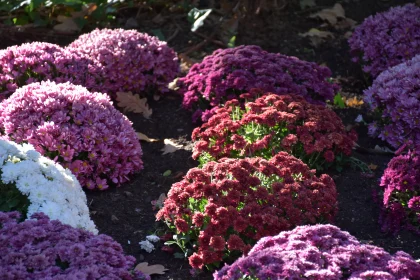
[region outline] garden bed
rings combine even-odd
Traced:
[[[138,261],[164,265],[168,270],[164,276],[153,276],[153,279],[190,279],[190,267],[187,260],[174,258],[171,254],[160,250],[161,242],[156,250],[149,253],[141,249],[138,243],[150,234],[165,232],[165,224],[155,222],[155,215],[158,210],[153,210],[151,201],[158,199],[161,194],[167,193],[173,183],[180,181],[189,169],[199,164],[191,158],[192,152],[191,134],[194,126],[191,122],[191,113],[181,108],[182,97],[175,94],[167,94],[157,101],[149,97],[149,104],[153,111],[151,118],[146,120],[141,114],[128,113],[127,117],[133,122],[133,128],[151,138],[160,139],[156,142],[142,142],[144,169],[129,182],[124,184],[119,188],[113,188],[103,192],[86,190],[91,217],[96,224],[100,233],[109,235],[122,245],[126,254],[133,255]],[[237,44],[256,44],[271,52],[277,52],[326,65],[332,70],[334,79],[342,85],[343,95],[360,97],[367,85],[359,65],[351,62],[347,40],[344,36],[344,31],[334,31],[335,38],[316,48],[309,44],[309,40],[297,35],[321,24],[316,19],[308,19],[309,12],[285,11],[265,17],[259,16],[240,22]],[[334,224],[354,236],[363,243],[379,246],[392,253],[401,250],[410,254],[416,259],[420,259],[420,242],[417,236],[407,231],[402,231],[395,236],[381,232],[378,220],[380,211],[379,206],[373,199],[373,191],[378,188],[378,181],[392,156],[359,151],[352,155],[358,159],[372,166],[374,177],[363,176],[360,170],[344,169],[341,173],[329,172],[337,186],[339,211]],[[367,108],[362,106],[357,108],[334,109],[342,119],[345,125],[354,125],[359,135],[358,143],[362,148],[373,149],[377,144],[384,146],[380,141],[367,137],[367,126],[356,124],[355,119],[360,113],[368,120]],[[360,22],[364,17],[386,9],[379,1],[345,1],[346,16]],[[188,24],[184,19],[178,17],[175,21],[186,30],[168,44],[178,52],[189,46],[189,38],[195,42],[201,40],[189,33]],[[0,47],[14,45],[38,38],[22,36],[21,31],[2,28]],[[173,139],[184,148],[172,153],[162,155],[163,139]],[[43,40],[66,45],[72,38],[43,34]],[[199,59],[217,47],[211,44],[194,55]],[[155,23],[146,21],[140,31],[148,31],[154,28]],[[332,6],[335,1],[316,1],[319,6]],[[203,272],[197,279],[212,279],[210,272]],[[393,5],[399,4],[404,1],[393,1]],[[162,30],[169,33],[163,25]],[[167,170],[172,172],[167,176]]]

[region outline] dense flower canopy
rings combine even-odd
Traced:
[[[194,111],[193,119],[207,121],[217,107],[229,100],[238,98],[240,94],[248,92],[255,87],[265,92],[272,92],[278,94],[295,94],[303,96],[308,102],[323,104],[328,100],[332,100],[338,89],[338,85],[328,82],[332,72],[326,67],[319,66],[315,63],[300,60],[295,57],[289,57],[281,54],[264,51],[259,46],[241,46],[234,48],[216,50],[213,54],[205,57],[203,61],[192,66],[187,76],[179,79],[180,92],[184,95],[183,104],[184,108]]]
[[[393,255],[376,246],[361,244],[356,238],[332,225],[316,225],[314,226],[300,226],[290,231],[282,232],[276,236],[262,238],[251,250],[248,255],[241,258],[231,265],[226,265],[219,271],[214,273],[214,280],[264,279],[320,279],[324,280],[351,279],[355,280],[364,279],[420,279],[420,265],[407,253],[400,251]]]
[[[36,280],[51,279],[63,280],[74,279],[104,279],[147,280],[151,278],[139,272],[130,272],[135,262],[135,258],[131,256],[125,256],[122,247],[110,237],[106,235],[94,235],[90,232],[63,224],[56,220],[50,220],[42,213],[33,214],[33,219],[18,223],[19,216],[18,212],[0,213],[0,279],[32,279]]]
[[[361,59],[361,63],[364,64],[363,70],[375,77],[385,70],[410,59],[420,53],[420,8],[413,4],[408,4],[401,7],[394,7],[385,12],[376,14],[365,19],[362,24],[357,27],[349,41],[351,52],[353,55],[353,61],[357,62]]]
[[[130,121],[114,107],[106,94],[89,92],[86,88],[68,83],[58,84],[49,81],[40,83],[34,83],[20,88],[10,97],[0,104],[0,132],[4,138],[18,143],[27,142],[31,144],[43,155],[60,163],[75,174],[82,186],[92,189],[96,188],[105,190],[111,182],[118,185],[127,181],[129,175],[142,169],[143,165],[141,160],[142,152],[139,141]]]
[[[121,92],[131,91],[141,93],[153,90],[163,93],[168,91],[168,84],[175,78],[179,71],[178,59],[175,52],[164,42],[155,37],[134,30],[112,29],[96,29],[91,32],[82,35],[67,47],[69,51],[77,54],[85,58],[90,58],[91,62],[89,66],[89,75],[95,76],[96,84],[86,86],[89,90],[105,92],[114,97],[116,92],[123,91]]]

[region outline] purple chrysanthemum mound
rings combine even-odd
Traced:
[[[207,121],[220,104],[224,104],[228,100],[239,98],[240,94],[247,92],[254,88],[260,89],[264,92],[270,92],[278,94],[296,94],[302,96],[311,103],[325,104],[326,100],[332,100],[338,89],[338,85],[328,82],[332,72],[326,67],[322,67],[312,62],[302,61],[295,57],[290,57],[280,54],[267,52],[256,46],[241,46],[234,48],[216,50],[213,54],[208,56],[200,63],[193,65],[187,76],[178,80],[180,91],[184,95],[183,104],[184,108],[194,111],[193,121],[200,120]]]
[[[411,229],[420,234],[420,146],[406,154],[394,157],[389,163],[381,179],[380,184],[384,191],[383,198],[383,205],[380,222],[384,231],[388,231],[396,233],[403,227]]]
[[[0,212],[0,279],[8,280],[15,279],[54,279],[58,280],[77,279],[139,279],[147,280],[151,278],[137,271],[130,272],[136,260],[131,256],[125,256],[122,247],[110,237],[106,235],[95,235],[87,231],[62,224],[57,220],[51,220],[42,213],[33,214],[33,219],[18,223],[19,212]]]
[[[356,28],[352,36],[349,40],[353,61],[358,62],[361,58],[364,65],[363,70],[374,77],[378,76],[381,72],[391,67],[410,59],[420,52],[420,8],[411,3],[401,7],[394,7],[385,12],[379,13],[373,16],[366,18],[363,23]]]
[[[18,143],[27,142],[31,144],[42,154],[60,163],[71,170],[78,179],[81,185],[90,189],[98,188],[102,190],[108,188],[108,183],[112,182],[118,185],[127,181],[129,175],[143,168],[141,147],[131,122],[113,106],[107,94],[89,92],[86,88],[68,83],[58,84],[48,81],[47,82],[35,83],[20,88],[11,96],[0,104],[0,135],[4,138]]]
[[[228,280],[243,279],[248,275],[252,279],[320,279],[324,280],[351,279],[420,279],[420,265],[407,253],[400,251],[393,255],[376,246],[361,244],[356,238],[332,225],[317,225],[315,226],[300,226],[291,231],[283,232],[276,236],[262,238],[253,248],[247,256],[242,257],[231,265],[227,265],[213,275],[215,280]]]
[[[90,74],[96,77],[97,83],[88,89],[96,91],[105,92],[113,96],[119,91],[133,91],[138,93],[146,91],[155,90],[163,93],[168,91],[168,84],[175,78],[179,71],[178,59],[175,52],[164,42],[155,37],[134,30],[112,29],[97,29],[89,33],[82,35],[67,47],[67,49],[78,54],[92,59],[93,63],[90,67]]]
[[[0,51],[0,101],[14,92],[18,87],[35,82],[46,80],[53,80],[59,82],[64,82],[69,81],[76,84],[84,84],[86,81],[83,75],[79,75],[86,72],[88,68],[87,59],[82,59],[75,54],[64,49],[57,45],[46,43],[34,42],[17,46],[13,46]]]
[[[420,75],[420,54],[408,61],[402,63],[387,70],[380,74],[374,81],[371,87],[364,91],[365,96],[364,100],[369,105],[372,110],[377,111],[381,114],[381,120],[370,124],[368,133],[372,136],[377,136],[383,140],[387,141],[390,145],[396,148],[409,141],[416,145],[420,145]]]

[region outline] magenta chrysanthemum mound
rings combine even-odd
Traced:
[[[416,145],[420,145],[420,75],[420,54],[408,61],[402,63],[387,70],[380,74],[374,81],[371,87],[364,91],[365,96],[364,100],[369,105],[371,109],[380,113],[382,118],[377,122],[370,124],[368,133],[372,136],[377,136],[391,145],[396,148],[409,141]]]
[[[286,151],[305,162],[309,167],[321,170],[335,164],[338,168],[342,164],[339,160],[351,155],[354,143],[357,139],[357,134],[353,131],[347,132],[341,120],[335,112],[321,105],[315,105],[308,102],[301,96],[295,95],[279,95],[267,93],[252,102],[247,102],[243,108],[238,100],[234,99],[227,102],[224,107],[218,108],[208,122],[194,129],[191,140],[195,141],[193,152],[193,159],[199,159],[201,163],[219,159],[223,157],[238,158],[258,156],[268,159],[280,151]]]
[[[404,155],[400,155],[393,158],[389,163],[381,179],[380,185],[383,189],[383,207],[380,220],[383,230],[396,233],[403,227],[411,229],[420,234],[420,145],[417,148]]]
[[[74,173],[83,187],[91,188],[106,189],[111,181],[118,185],[127,181],[130,174],[142,169],[142,151],[132,124],[126,117],[113,107],[112,103],[106,94],[89,92],[86,88],[68,83],[60,84],[48,81],[40,83],[34,83],[18,89],[12,96],[0,103],[0,132],[5,139],[14,141],[18,143],[27,142],[31,144],[43,155],[57,161]]]
[[[0,101],[14,92],[18,87],[35,82],[46,80],[53,80],[59,82],[65,82],[69,81],[76,84],[83,84],[88,81],[79,73],[85,73],[88,68],[87,59],[82,59],[75,54],[64,49],[57,45],[46,43],[35,42],[14,46],[0,51]]]
[[[97,29],[89,33],[82,35],[66,48],[71,51],[86,57],[92,59],[92,65],[90,65],[90,74],[97,78],[97,83],[87,89],[101,92],[105,92],[113,96],[119,91],[132,91],[138,93],[154,90],[163,93],[168,91],[168,84],[175,78],[179,71],[178,59],[175,52],[164,42],[153,36],[138,32],[135,30],[111,29]]]
[[[373,16],[366,18],[362,24],[355,29],[352,36],[349,40],[353,61],[357,62],[361,61],[364,65],[363,70],[375,77],[388,68],[394,66],[410,59],[420,53],[420,8],[413,4],[408,4],[401,7],[394,7],[385,12],[379,13]]]
[[[157,213],[157,220],[165,220],[179,236],[187,237],[194,253],[189,258],[190,265],[194,268],[211,267],[216,263],[234,258],[248,252],[252,245],[262,237],[272,235],[285,230],[289,230],[298,225],[309,224],[326,221],[332,221],[337,211],[336,190],[334,182],[331,177],[325,174],[317,177],[314,170],[310,170],[306,164],[285,152],[281,152],[268,161],[257,157],[253,158],[237,159],[224,158],[216,162],[208,162],[202,169],[192,168],[181,182],[173,184],[164,203],[164,207]]]
[[[200,63],[193,65],[186,77],[179,79],[180,92],[184,95],[183,104],[184,108],[194,111],[193,120],[201,119],[206,122],[217,107],[229,100],[238,98],[240,94],[247,92],[254,88],[258,88],[265,92],[272,92],[278,94],[297,94],[303,96],[308,102],[323,104],[328,100],[332,100],[338,89],[338,85],[328,82],[332,72],[326,67],[322,67],[312,62],[302,61],[295,57],[290,57],[280,54],[267,52],[256,46],[240,46],[235,48],[217,50],[213,54],[208,56]]]
[[[242,257],[231,265],[226,265],[219,271],[214,273],[214,280],[261,279],[320,279],[325,280],[348,279],[420,279],[420,265],[407,253],[400,251],[392,255],[379,247],[361,244],[356,238],[332,225],[316,225],[314,226],[300,226],[291,231],[283,232],[276,236],[262,238],[252,249],[247,256]]]
[[[0,279],[63,279],[127,279],[147,280],[151,278],[137,271],[131,271],[136,261],[133,256],[125,256],[122,247],[110,237],[106,235],[94,235],[90,232],[63,224],[57,220],[51,220],[42,213],[34,214],[31,219],[18,224],[19,212],[0,213]]]

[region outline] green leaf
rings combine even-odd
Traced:
[[[38,8],[43,4],[44,0],[31,0],[29,6],[28,5],[29,12],[31,12]]]
[[[340,93],[337,93],[334,98],[334,105],[338,106],[340,108],[345,108],[345,104]]]
[[[227,45],[228,45],[229,48],[234,48],[235,46],[236,36],[232,36],[234,37],[231,37]]]
[[[24,25],[29,23],[29,19],[28,16],[24,15],[19,16],[21,17],[13,18],[13,20],[12,20],[15,25]]]
[[[177,242],[175,241],[167,241],[163,244],[166,245],[170,246],[169,245],[177,244]]]
[[[154,34],[152,35],[154,35],[160,39],[158,40],[165,41],[165,37],[161,30],[162,29],[154,29],[150,31]]]
[[[177,252],[176,254],[175,252],[173,256],[178,259],[184,259],[185,257],[186,256],[182,253]]]
[[[170,176],[172,173],[172,171],[170,170],[166,170],[163,174],[164,177]]]

